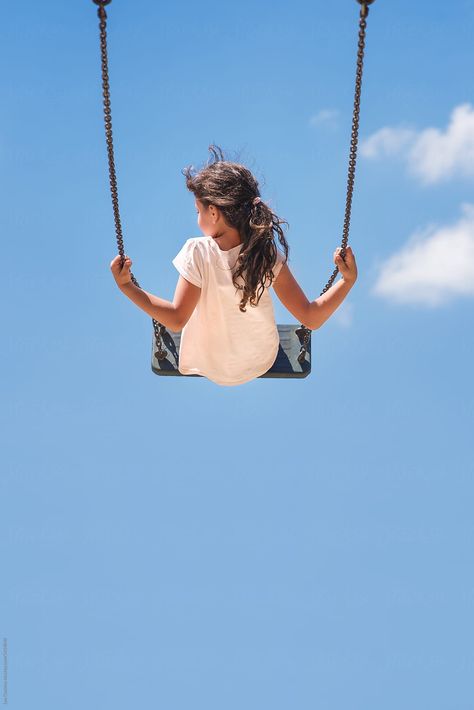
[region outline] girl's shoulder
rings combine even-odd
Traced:
[[[193,236],[195,237],[190,237],[182,244],[181,250],[188,255],[191,255],[195,253],[202,254],[209,251],[209,238],[204,236]]]
[[[211,242],[211,238],[207,236],[194,236],[196,237],[191,237],[186,240],[185,244],[190,251],[194,251],[196,250],[200,253],[204,254],[209,252],[212,247]]]
[[[187,239],[186,242],[204,243],[208,241],[210,237],[204,236],[192,236]]]

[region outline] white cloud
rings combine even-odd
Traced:
[[[462,203],[463,214],[457,222],[447,226],[430,226],[415,233],[401,250],[390,257],[379,269],[379,275],[373,290],[374,294],[398,303],[408,303],[427,306],[439,306],[458,296],[474,296],[474,204]]]
[[[334,127],[336,123],[337,116],[339,115],[339,111],[334,109],[322,109],[316,114],[311,117],[309,123],[314,126],[323,125],[328,125]]]
[[[419,131],[409,127],[384,127],[360,143],[360,155],[369,158],[379,158],[385,156],[397,156],[406,161],[409,172],[424,184],[433,184],[461,176],[474,176],[474,107],[467,102],[458,106],[452,111],[449,123],[445,131],[430,127]]]
[[[371,158],[378,158],[384,156],[395,156],[399,154],[416,139],[416,131],[409,128],[394,128],[386,127],[379,130],[360,144],[360,152],[364,157]]]

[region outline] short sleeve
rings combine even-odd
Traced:
[[[181,249],[172,261],[173,264],[181,275],[196,286],[200,288],[202,287],[202,275],[200,265],[200,255],[199,251],[196,247],[196,242],[193,238],[189,238],[185,243]]]

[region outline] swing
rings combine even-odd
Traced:
[[[284,325],[278,324],[280,344],[276,360],[270,369],[259,377],[266,378],[303,378],[311,373],[311,331],[302,324],[296,329],[294,324]],[[98,6],[100,36],[104,117],[109,170],[109,178],[118,250],[123,264],[125,256],[119,208],[113,144],[108,69],[107,36],[107,17],[105,6],[110,4],[111,0],[92,0]],[[360,101],[365,41],[366,20],[372,0],[356,0],[360,4],[359,35],[354,102],[345,213],[341,246],[341,255],[344,260],[348,239],[357,151]],[[169,376],[203,377],[197,374],[183,375],[178,370],[181,333],[168,332],[164,325],[153,319],[152,354],[151,368],[155,374]],[[332,285],[339,271],[336,267],[320,295],[324,294]],[[131,271],[131,281],[140,288],[139,284]]]

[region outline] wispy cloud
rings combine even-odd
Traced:
[[[413,234],[403,248],[379,267],[379,274],[373,290],[373,294],[398,303],[408,303],[432,307],[439,306],[459,296],[474,296],[474,204],[464,203],[461,206],[463,213],[459,220],[451,225],[443,226],[432,225]]]
[[[386,156],[398,156],[411,147],[418,137],[415,129],[399,127],[395,128],[386,127],[379,130],[371,136],[360,143],[360,154],[368,158],[380,158]]]
[[[339,114],[339,111],[335,109],[322,109],[317,113],[312,116],[309,121],[310,125],[314,126],[318,126],[322,125],[331,127],[335,127],[337,123],[337,118]]]
[[[426,185],[442,182],[460,176],[474,176],[474,107],[467,102],[458,106],[452,111],[449,123],[444,131],[431,127],[421,130],[406,126],[398,127],[384,127],[360,143],[360,155],[370,159],[395,156],[405,161],[411,175]]]

